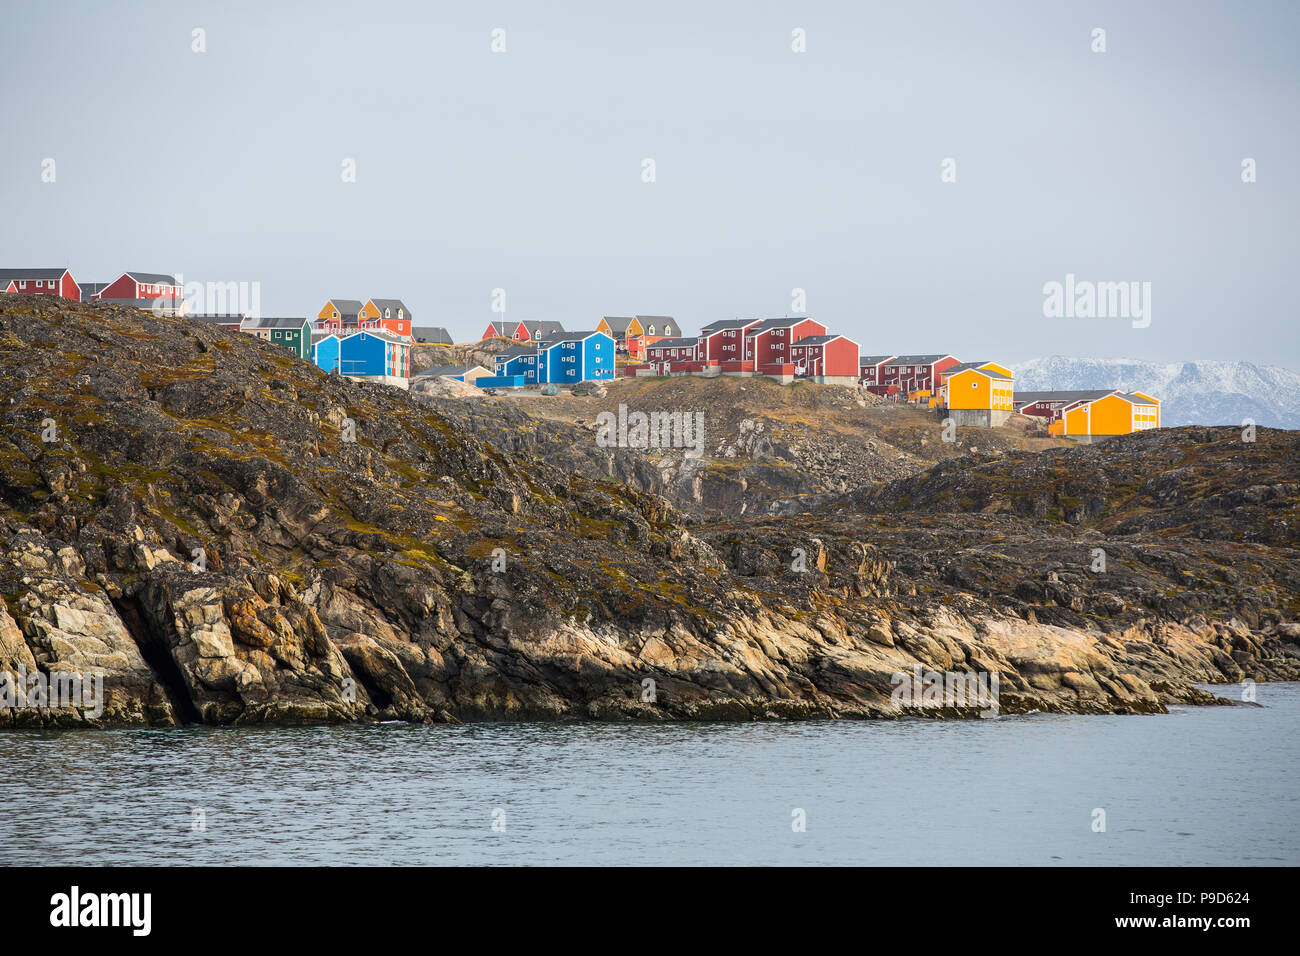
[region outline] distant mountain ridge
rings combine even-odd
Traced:
[[[1100,359],[1055,356],[1031,359],[1014,367],[1016,390],[1064,390],[1106,388],[1137,389],[1154,394],[1163,401],[1161,414],[1163,426],[1239,424],[1247,418],[1261,426],[1294,429],[1300,428],[1300,373],[1278,366],[1259,366],[1248,362],[1211,360],[1176,363],[1160,363],[1129,359]]]

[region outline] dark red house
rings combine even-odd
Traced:
[[[859,383],[871,391],[873,387],[881,384],[883,377],[882,368],[888,362],[897,357],[893,355],[859,356]]]
[[[766,319],[746,330],[744,359],[754,363],[754,369],[758,374],[779,375],[793,375],[790,347],[804,337],[826,335],[827,328],[816,320],[806,317]]]
[[[702,367],[698,359],[698,338],[662,338],[646,346],[646,363],[659,375],[678,373],[699,372]]]
[[[183,300],[183,288],[172,275],[137,272],[125,272],[117,279],[107,284],[99,293],[97,298],[105,300],[150,300],[162,298],[173,300]]]
[[[761,323],[758,319],[738,320],[722,320],[711,323],[703,328],[699,337],[698,359],[703,362],[717,362],[722,372],[726,373],[730,372],[753,371],[753,364],[744,362],[746,331]]]
[[[947,354],[900,355],[881,365],[881,380],[879,385],[870,389],[877,394],[891,394],[897,392],[907,395],[919,391],[927,391],[934,395],[942,383],[945,370],[959,364],[959,359]]]
[[[0,291],[9,292],[58,296],[80,302],[81,294],[79,286],[66,268],[46,268],[44,269],[0,269]]]
[[[790,345],[790,360],[795,366],[795,375],[825,384],[855,385],[858,380],[858,343],[840,334],[827,334],[803,337]]]

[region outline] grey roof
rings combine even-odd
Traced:
[[[489,323],[498,336],[507,337],[512,333],[506,322],[502,321],[493,321]]]
[[[698,337],[682,337],[678,338],[665,338],[649,344],[646,348],[679,348],[696,347],[698,344]]]
[[[676,321],[673,316],[660,315],[637,315],[636,318],[644,327],[648,321],[659,322],[667,321],[672,322]]]
[[[963,371],[973,369],[978,370],[981,365],[989,364],[987,359],[978,361],[961,363],[945,370],[944,375],[949,377]]]
[[[1088,390],[1030,391],[1015,391],[1013,397],[1013,404],[1029,404],[1039,402],[1057,403],[1066,404],[1082,400],[1094,400],[1116,392],[1116,389]]]
[[[891,361],[886,363],[887,366],[900,365],[928,365],[951,356],[946,353],[939,354],[921,354],[897,356]]]
[[[804,337],[792,343],[792,347],[803,345],[823,345],[843,336],[837,333],[830,334]]]
[[[248,328],[277,329],[284,329],[288,328],[299,329],[309,322],[305,317],[250,317],[244,320],[243,327]]]
[[[0,269],[0,284],[7,285],[10,280],[39,280],[60,279],[67,270],[66,268],[39,268],[35,269]]]
[[[509,347],[496,354],[494,357],[496,361],[508,360],[520,357],[535,355],[537,351],[534,346],[520,344]]]
[[[82,294],[82,301],[89,301],[97,294],[107,287],[111,283],[103,282],[78,283]]]
[[[616,335],[625,335],[629,326],[633,320],[633,317],[629,317],[603,316],[603,320],[607,323],[611,330]]]
[[[739,329],[761,321],[757,319],[738,319],[734,320],[718,320],[707,325],[702,328],[701,332],[715,332],[733,329]]]
[[[566,332],[561,323],[557,321],[524,321],[523,324],[530,337],[549,337]]]
[[[771,318],[762,321],[747,332],[747,336],[755,335],[766,331],[770,329],[781,328],[787,328],[797,323],[812,319],[812,316],[796,316],[794,317]]]
[[[154,284],[165,284],[176,285],[177,281],[173,275],[129,271],[124,274],[139,283]]]
[[[859,357],[859,365],[877,365],[897,357],[892,355],[871,355]]]
[[[418,327],[412,326],[412,334],[416,341],[431,344],[443,344],[450,345],[455,343],[446,327]]]
[[[482,366],[433,366],[415,373],[415,377],[444,376],[459,376],[478,368]]]
[[[357,300],[332,298],[328,300],[340,312],[340,318],[357,317],[364,306],[363,303]]]
[[[404,317],[409,319],[411,316],[411,312],[400,299],[376,298],[369,299],[382,313],[385,310],[391,310],[395,315],[399,310],[404,313]]]

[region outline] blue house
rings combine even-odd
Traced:
[[[506,349],[495,356],[495,377],[505,378],[521,376],[524,384],[538,384],[538,349],[533,345],[517,345]]]
[[[549,338],[538,344],[538,383],[573,384],[582,381],[613,380],[615,372],[614,340],[610,335],[597,331],[565,332]]]
[[[325,372],[337,372],[346,376],[383,376],[408,378],[410,371],[410,346],[400,338],[381,331],[367,330],[338,336],[332,333],[317,340],[313,346],[313,361]]]
[[[328,373],[338,372],[339,366],[340,340],[338,335],[331,333],[324,335],[313,335],[312,354],[312,360],[319,368]]]

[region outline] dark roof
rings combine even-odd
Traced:
[[[493,321],[489,324],[497,334],[499,336],[507,337],[512,333],[505,321]]]
[[[400,299],[387,299],[373,298],[368,301],[372,303],[382,312],[390,309],[395,315],[399,310],[404,313],[404,317],[409,319],[411,316],[411,312]]]
[[[155,273],[135,272],[129,271],[124,273],[138,283],[155,284],[165,284],[176,285],[177,281],[173,275]]]
[[[738,329],[761,321],[757,319],[737,319],[735,320],[718,320],[707,325],[702,328],[701,332],[714,332],[732,329]]]
[[[418,327],[412,326],[412,334],[417,342],[436,344],[455,344],[446,327]]]
[[[363,303],[357,300],[333,298],[328,300],[340,314],[340,318],[351,317],[356,318],[364,306]]]
[[[59,279],[68,270],[64,268],[49,268],[41,269],[0,269],[0,284],[7,285],[10,280],[40,280]]]
[[[661,322],[666,321],[671,322],[675,322],[675,317],[663,315],[637,315],[636,318],[644,327],[647,321],[652,321]]]
[[[694,347],[698,345],[698,337],[682,337],[678,338],[665,338],[649,344],[646,348],[677,348]]]
[[[515,358],[532,355],[536,355],[536,348],[529,345],[520,344],[509,347],[494,355],[495,360],[509,360]]]
[[[950,357],[946,352],[939,354],[922,354],[897,356],[891,361],[886,363],[887,366],[898,365],[924,365],[931,364],[945,358]]]
[[[1058,403],[1066,404],[1083,400],[1094,400],[1116,392],[1116,389],[1088,390],[1032,391],[1015,391],[1013,395],[1013,404],[1027,404],[1039,402]]]
[[[876,365],[896,357],[892,355],[869,355],[869,356],[859,356],[859,365]]]
[[[78,283],[81,290],[83,301],[88,301],[108,286],[111,283],[101,282],[89,282],[85,283]]]
[[[250,317],[244,320],[244,327],[251,328],[278,329],[295,328],[301,328],[304,324],[308,324],[308,320],[304,317]]]
[[[772,318],[761,321],[758,325],[748,331],[747,335],[755,335],[770,329],[781,328],[787,328],[797,323],[812,319],[812,316],[797,316],[793,317]]]
[[[839,333],[826,334],[828,335],[810,336],[804,337],[792,343],[792,347],[802,345],[822,345],[841,337]]]
[[[561,323],[557,321],[524,321],[523,324],[530,337],[534,337],[541,336],[546,337],[565,332]]]

